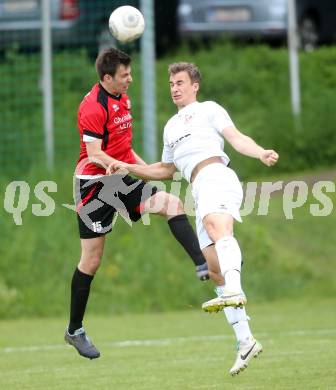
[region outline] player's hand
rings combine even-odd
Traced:
[[[262,154],[260,158],[261,161],[267,166],[272,166],[276,164],[278,160],[279,156],[274,150],[265,150]]]
[[[106,170],[106,175],[111,175],[117,172],[118,171],[122,170],[123,171],[127,171],[129,170],[128,167],[129,164],[125,163],[121,161],[115,161],[111,163],[110,163]]]

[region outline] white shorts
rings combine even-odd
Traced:
[[[235,219],[240,222],[242,221],[239,211],[243,200],[243,191],[239,179],[233,170],[220,163],[213,163],[200,170],[192,184],[192,193],[195,203],[196,223],[197,234],[201,250],[213,243],[205,229],[202,221],[205,216],[212,213],[225,213],[229,214]]]

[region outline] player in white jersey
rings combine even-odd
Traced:
[[[225,140],[230,143],[235,150],[244,155],[259,159],[267,166],[275,165],[279,156],[274,150],[266,150],[257,144],[249,137],[240,132],[234,125],[227,112],[217,103],[210,101],[199,103],[197,99],[201,78],[198,68],[194,64],[181,62],[169,65],[169,76],[171,97],[179,111],[167,123],[164,130],[164,146],[161,162],[143,167],[124,163],[112,164],[106,173],[111,173],[117,169],[123,168],[144,179],[152,179],[157,180],[171,178],[177,169],[181,172],[184,178],[191,183],[195,204],[197,232],[200,246],[208,262],[209,274],[216,284],[216,292],[218,296],[202,305],[203,310],[209,312],[217,312],[224,309],[228,322],[232,325],[239,343],[238,356],[229,373],[236,375],[245,368],[250,360],[262,351],[261,344],[254,339],[250,330],[245,309],[246,298],[241,286],[240,275],[242,257],[238,242],[233,234],[234,220],[241,221],[239,210],[241,206],[243,195],[242,188],[238,178],[234,171],[228,167],[229,159],[223,150]]]

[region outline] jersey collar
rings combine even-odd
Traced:
[[[199,102],[197,101],[195,101],[187,105],[178,111],[178,115],[182,114],[186,111],[190,109],[190,108],[195,106],[199,104]]]
[[[119,101],[121,100],[122,94],[118,95],[110,94],[99,82],[99,88],[107,95],[113,99]]]

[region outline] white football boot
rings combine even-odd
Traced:
[[[211,313],[212,312],[217,312],[222,311],[225,307],[230,306],[236,307],[241,307],[245,305],[247,301],[245,294],[242,292],[231,293],[229,292],[224,292],[224,293],[216,298],[210,300],[204,303],[203,303],[202,307],[203,311]]]
[[[249,363],[252,358],[256,358],[263,350],[262,345],[258,341],[253,338],[250,338],[245,341],[239,342],[237,348],[238,351],[236,360],[229,372],[233,376],[237,375],[247,367]]]

